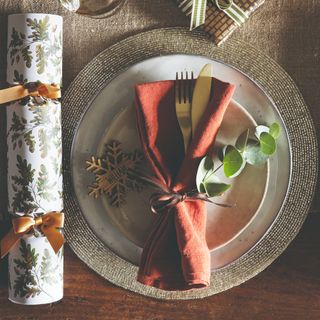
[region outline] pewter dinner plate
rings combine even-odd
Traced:
[[[65,190],[66,224],[65,233],[71,247],[81,259],[102,276],[114,283],[130,290],[153,297],[168,299],[186,299],[203,297],[223,291],[252,277],[265,268],[283,251],[299,230],[309,207],[316,181],[316,170],[309,169],[317,164],[315,135],[308,111],[298,91],[290,77],[272,60],[242,42],[230,41],[222,48],[213,47],[209,40],[199,34],[195,36],[183,29],[155,30],[131,37],[106,50],[98,56],[81,72],[65,94],[63,119],[65,163]],[[93,180],[93,175],[85,171],[85,162],[93,155],[101,155],[106,142],[116,139],[120,141],[124,150],[130,152],[139,146],[132,103],[135,83],[173,79],[176,71],[194,71],[196,75],[205,63],[212,63],[215,77],[234,84],[237,88],[217,138],[217,143],[233,143],[238,134],[248,126],[278,122],[282,128],[277,152],[265,167],[254,167],[248,166],[242,176],[233,180],[233,186],[220,200],[239,204],[230,210],[208,206],[207,242],[211,250],[212,273],[211,282],[209,288],[185,292],[167,292],[142,285],[135,281],[139,259],[145,238],[152,222],[152,216],[148,208],[148,196],[152,191],[147,189],[140,193],[129,193],[127,199],[127,204],[119,209],[109,206],[106,196],[96,200],[88,196],[87,187]],[[291,105],[296,113],[290,112]]]
[[[197,74],[205,63],[213,64],[214,76],[237,86],[234,98],[238,103],[232,102],[228,108],[221,129],[217,138],[217,144],[234,144],[237,137],[247,128],[259,124],[270,124],[275,121],[282,124],[281,119],[269,98],[247,77],[229,66],[207,58],[190,55],[169,55],[145,60],[132,66],[117,76],[92,100],[79,125],[74,140],[71,157],[71,164],[74,190],[82,212],[93,232],[115,253],[138,266],[142,247],[153,222],[153,216],[149,208],[148,199],[153,190],[137,193],[131,192],[127,198],[127,203],[119,208],[110,206],[106,195],[96,199],[89,196],[87,186],[93,181],[93,176],[85,170],[87,160],[93,155],[102,155],[105,145],[112,140],[120,141],[125,152],[140,148],[133,105],[134,85],[138,83],[170,79],[174,79],[176,70],[192,70]],[[270,172],[267,166],[258,167],[248,165],[243,174],[231,181],[233,187],[215,201],[234,204],[234,208],[222,208],[211,204],[207,206],[208,210],[207,231],[206,235],[212,258],[212,268],[217,268],[229,264],[248,250],[261,238],[276,216],[284,200],[289,181],[290,165],[289,145],[284,125],[277,153],[270,161]],[[283,165],[281,170],[277,169],[280,161]]]

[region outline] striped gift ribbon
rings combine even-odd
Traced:
[[[191,15],[190,31],[205,23],[206,14],[207,0],[182,0],[179,5],[182,11],[187,15]],[[239,27],[243,23],[248,19],[248,15],[237,5],[231,0],[210,0],[222,11],[232,19]]]

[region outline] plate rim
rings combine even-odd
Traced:
[[[215,287],[187,292],[165,292],[161,290],[146,287],[129,279],[123,278],[121,274],[110,275],[106,267],[98,264],[100,260],[94,259],[90,262],[89,256],[102,259],[101,252],[89,252],[83,243],[76,242],[79,231],[88,232],[84,225],[74,224],[74,217],[66,214],[66,236],[71,247],[81,259],[97,272],[110,281],[127,289],[149,296],[167,299],[185,299],[205,297],[225,290],[233,286],[238,285],[252,277],[267,267],[275,258],[281,254],[296,235],[305,219],[311,204],[317,180],[318,160],[316,156],[317,142],[314,125],[304,101],[295,84],[288,74],[271,59],[240,40],[229,40],[224,47],[213,47],[212,43],[200,32],[190,33],[184,28],[163,28],[144,32],[121,41],[105,50],[96,57],[82,70],[69,87],[65,94],[63,101],[65,105],[76,104],[73,92],[77,94],[84,88],[81,83],[89,70],[94,68],[94,64],[100,65],[105,55],[113,58],[114,63],[117,59],[113,56],[122,46],[128,50],[128,44],[133,44],[126,53],[131,52],[135,48],[133,41],[148,44],[145,39],[149,40],[162,38],[159,51],[155,50],[157,44],[153,42],[154,48],[148,47],[149,51],[147,58],[144,53],[137,50],[137,54],[134,59],[144,56],[144,59],[166,54],[184,54],[201,55],[228,65],[242,73],[263,91],[273,104],[285,125],[290,144],[292,168],[286,198],[279,213],[261,241],[235,262],[219,270],[211,277]],[[314,164],[316,169],[311,172],[304,167],[303,173],[309,178],[308,191],[304,193],[304,201],[299,205],[304,209],[302,214],[294,216],[295,223],[279,247],[272,251],[264,250],[269,256],[255,262],[255,269],[250,268],[250,252],[255,251],[274,228],[279,228],[280,217],[288,219],[288,213],[283,213],[285,207],[293,199],[288,199],[292,184],[293,170],[297,163],[294,157],[303,159],[303,148],[292,150],[291,139],[295,133],[293,129],[288,127],[282,116],[287,109],[280,110],[272,94],[267,94],[264,84],[268,87],[264,77],[254,68],[244,71],[250,67],[241,62],[246,61],[244,54],[252,57],[253,52],[259,62],[258,67],[262,67],[264,61],[268,62],[268,70],[272,69],[279,78],[288,86],[303,114],[303,120],[302,124],[305,129],[309,129],[308,162]],[[64,152],[65,176],[64,183],[66,195],[65,203],[70,205],[70,210],[75,208],[68,194],[70,190],[68,182],[68,152]],[[122,259],[118,257],[112,252],[108,252],[109,261],[116,264],[123,263]],[[125,66],[120,68],[114,75],[122,72],[134,62],[127,57],[131,62],[126,61]],[[234,274],[226,283],[221,280],[226,273],[226,269],[228,274]],[[64,135],[64,150],[68,150],[70,142]],[[136,272],[136,268],[125,266],[129,273]],[[285,97],[274,95],[280,102],[286,102]],[[183,38],[185,45],[182,51],[178,44]],[[66,117],[63,116],[63,128],[67,128]],[[104,82],[102,88],[112,80],[112,76]],[[258,82],[251,77],[255,75],[259,77]],[[68,129],[69,140],[73,133]],[[95,85],[95,92],[100,92]],[[157,53],[151,52],[152,48]],[[82,230],[76,230],[78,226]],[[168,53],[169,49],[174,51]]]

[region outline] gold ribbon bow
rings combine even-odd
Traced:
[[[12,219],[12,228],[1,241],[0,248],[1,258],[5,257],[14,245],[25,235],[31,234],[34,227],[38,227],[46,237],[56,254],[65,242],[64,237],[59,230],[59,228],[62,228],[64,224],[64,214],[61,212],[57,212],[53,211],[37,217],[25,216],[20,217]]]
[[[12,87],[0,90],[0,104],[4,104],[13,101],[19,100],[24,98],[28,96],[34,96],[39,97],[39,96],[50,99],[59,99],[61,96],[61,90],[59,84],[44,84],[40,82],[32,82],[22,85],[16,85]]]

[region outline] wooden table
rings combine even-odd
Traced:
[[[283,319],[320,320],[320,190],[318,186],[314,203],[309,216],[300,233],[283,255],[279,258],[266,270],[251,280],[224,293],[201,300],[193,301],[164,302],[144,297],[114,286],[101,278],[82,263],[67,246],[65,261],[65,297],[61,302],[48,306],[27,307],[14,305],[7,300],[7,287],[5,280],[6,265],[2,261],[0,276],[0,319],[138,319],[148,320],[173,319],[217,319],[274,320]],[[320,2],[315,0],[268,0],[265,4],[233,37],[239,38],[263,50],[281,64],[289,73],[297,83],[310,108],[318,133],[320,129],[320,35]],[[6,43],[6,14],[13,12],[45,12],[62,14],[65,20],[64,81],[66,87],[86,63],[107,46],[131,34],[155,27],[166,26],[187,25],[188,21],[179,11],[172,0],[153,1],[143,0],[130,0],[122,12],[110,19],[100,21],[92,20],[68,13],[61,8],[57,1],[9,0],[0,3],[0,43]],[[6,212],[6,182],[4,178],[0,184],[0,212]],[[0,46],[0,79],[5,81],[5,48]],[[5,117],[4,110],[0,110],[0,142],[5,140]],[[5,177],[6,150],[0,150],[0,176]]]
[[[2,284],[0,290],[0,319],[48,319],[89,319],[142,320],[197,319],[201,320],[210,319],[278,320],[318,320],[320,316],[320,234],[319,230],[320,214],[311,214],[299,235],[283,255],[272,264],[269,268],[253,279],[240,286],[215,296],[196,301],[176,301],[164,302],[144,297],[117,287],[104,280],[93,272],[78,259],[67,246],[66,248],[65,279],[65,296],[63,301],[47,306],[38,306],[34,307],[14,305],[7,301],[7,292],[6,285]]]

